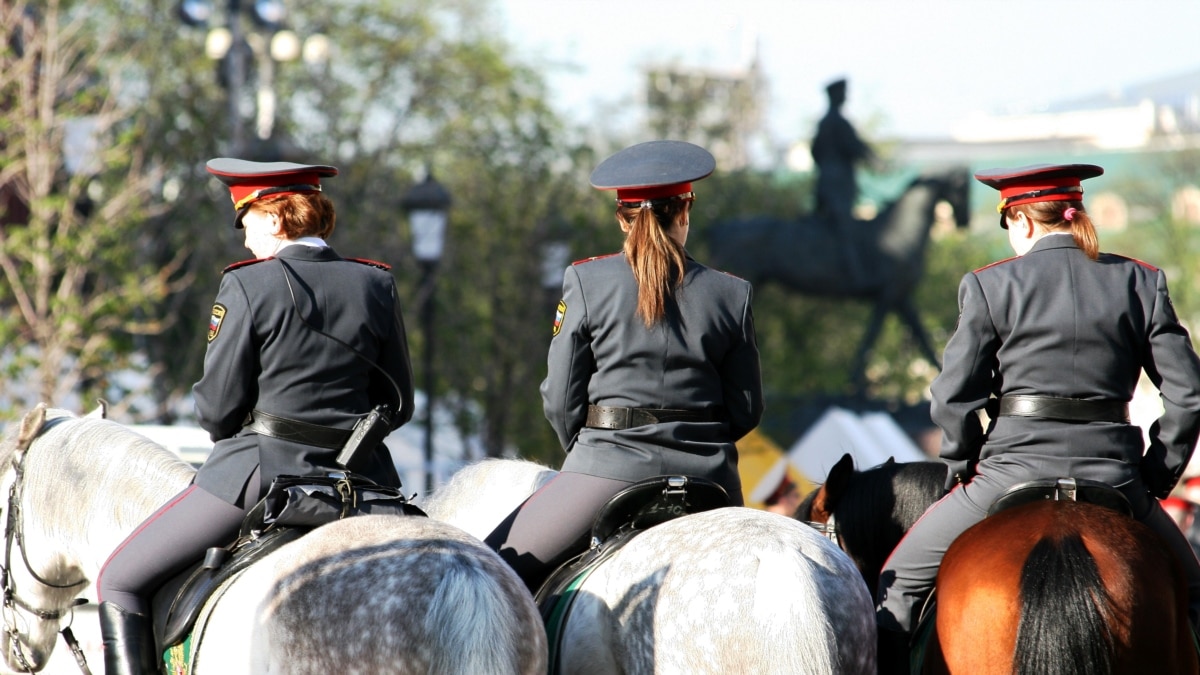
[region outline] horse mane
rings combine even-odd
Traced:
[[[829,495],[843,548],[855,562],[872,592],[877,585],[880,570],[893,549],[929,506],[943,495],[946,471],[945,464],[935,461],[898,463],[889,461],[874,467],[851,473],[840,495]],[[812,504],[819,491],[814,489],[798,507],[796,517],[802,520],[811,519]]]
[[[47,408],[46,421],[42,428],[41,437],[55,437],[58,443],[67,445],[71,452],[79,453],[94,448],[105,448],[95,457],[90,458],[95,471],[109,471],[116,467],[127,473],[142,473],[156,476],[163,473],[189,477],[194,471],[189,464],[160,444],[133,430],[115,421],[94,417],[79,417],[66,410]],[[0,452],[0,462],[9,458]],[[55,419],[66,419],[49,427]]]
[[[195,471],[189,464],[161,445],[116,422],[96,417],[79,417],[67,410],[47,408],[40,429],[21,429],[36,424],[35,412],[25,416],[29,424],[10,424],[0,448],[0,466],[10,467],[17,451],[25,450],[21,459],[27,479],[26,497],[29,510],[41,514],[48,524],[85,521],[104,513],[129,530],[189,482]],[[70,498],[64,498],[63,487],[69,482],[72,488]]]

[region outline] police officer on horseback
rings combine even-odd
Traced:
[[[97,581],[106,673],[157,673],[146,596],[164,582],[201,559],[208,548],[232,543],[244,518],[276,476],[325,474],[340,469],[338,456],[352,438],[351,429],[374,408],[385,410],[386,425],[395,429],[411,417],[413,390],[407,341],[393,277],[382,263],[342,258],[326,242],[336,223],[333,203],[321,193],[321,179],[337,175],[336,167],[282,162],[263,163],[223,158],[209,161],[207,170],[228,186],[236,213],[234,227],[245,230],[245,244],[257,258],[226,268],[209,320],[203,376],[193,389],[199,421],[216,443],[191,485],[143,522],[108,558]],[[399,487],[399,478],[384,444],[366,448],[357,472],[381,485]]]
[[[625,235],[623,252],[579,261],[566,270],[548,357],[548,374],[541,386],[545,413],[567,454],[560,473],[511,514],[485,539],[518,573],[534,593],[556,567],[586,547],[593,519],[610,498],[639,480],[667,474],[702,477],[722,486],[736,505],[743,504],[734,442],[758,425],[763,409],[759,360],[751,308],[752,288],[748,282],[699,264],[685,250],[695,195],[691,184],[712,174],[716,161],[705,149],[681,141],[655,141],[633,145],[604,160],[590,176],[594,188],[616,191],[616,221]]]
[[[898,546],[882,570],[877,599],[881,665],[902,665],[921,604],[932,588],[942,556],[954,539],[985,516],[993,501],[1013,485],[1036,479],[1066,477],[1089,479],[1115,487],[1129,500],[1134,516],[1157,532],[1185,567],[1193,625],[1200,616],[1200,566],[1184,535],[1156,501],[1169,495],[1189,461],[1200,432],[1200,360],[1173,310],[1164,273],[1147,263],[1099,251],[1096,231],[1082,203],[1082,181],[1102,174],[1103,168],[1086,163],[985,170],[975,178],[1000,192],[1000,221],[1017,256],[965,274],[959,288],[960,319],[945,349],[944,368],[932,384],[931,418],[944,431],[940,456],[949,464],[948,495],[931,507]],[[1128,404],[1143,370],[1160,392],[1165,412],[1152,426],[1145,452],[1141,429],[1129,423]],[[985,431],[977,413],[985,409],[991,421]]]

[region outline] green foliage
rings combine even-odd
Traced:
[[[0,341],[6,377],[18,385],[6,387],[0,402],[0,416],[9,416],[39,400],[62,405],[74,394],[83,397],[121,395],[128,391],[106,379],[113,371],[128,367],[137,337],[156,331],[160,322],[152,317],[155,304],[166,295],[169,282],[143,255],[139,230],[156,209],[147,197],[157,176],[144,151],[145,128],[131,112],[125,77],[136,58],[137,46],[128,47],[114,31],[89,29],[115,23],[109,8],[55,1],[37,4],[0,1],[0,14],[12,40],[0,54],[0,99],[5,100],[0,147],[0,191],[7,206],[0,235],[0,265],[6,282],[0,285],[0,304],[16,310],[0,326]]]
[[[279,102],[272,139],[255,139],[254,93],[268,72],[251,55],[244,88],[234,93],[225,66],[204,57],[205,30],[180,26],[172,3],[135,0],[50,0],[35,7],[43,18],[56,11],[73,31],[63,38],[65,75],[49,101],[29,96],[33,59],[16,55],[9,41],[0,58],[0,190],[20,190],[29,215],[0,199],[0,336],[2,377],[50,400],[128,393],[106,376],[130,365],[151,373],[153,409],[127,412],[129,418],[171,421],[201,370],[209,309],[224,266],[247,256],[224,189],[203,170],[206,159],[223,155],[335,164],[341,173],[324,184],[339,213],[332,244],[343,255],[391,262],[398,281],[418,384],[425,382],[424,356],[432,346],[434,388],[465,434],[480,434],[490,455],[516,448],[524,455],[557,465],[563,454],[541,412],[540,385],[559,287],[542,282],[542,244],[566,241],[573,259],[611,253],[622,246],[610,195],[590,189],[586,177],[602,157],[643,137],[593,139],[552,112],[544,81],[497,38],[488,0],[349,0],[292,8],[291,26],[301,38],[322,34],[335,46],[328,61],[276,64],[272,86]],[[850,369],[870,312],[868,303],[804,296],[767,284],[755,289],[755,314],[769,414],[786,414],[787,401],[851,392]],[[1200,278],[1193,274],[1197,230],[1164,207],[1177,187],[1196,183],[1200,154],[1187,150],[1150,158],[1136,181],[1116,188],[1131,199],[1131,227],[1124,233],[1101,232],[1103,248],[1150,260],[1168,271],[1176,307],[1185,320],[1200,321]],[[720,221],[752,213],[797,218],[814,210],[809,176],[721,170],[698,185],[689,250],[701,263],[711,259],[705,232]],[[956,290],[963,273],[1011,254],[1002,233],[990,225],[978,230],[935,230],[914,300],[939,354],[957,319]],[[433,335],[426,334],[421,315],[423,269],[412,257],[402,198],[429,170],[453,195],[446,252],[436,274]],[[932,375],[902,325],[892,317],[875,347],[868,368],[872,396],[910,403],[925,398]],[[87,116],[106,119],[94,168],[74,175],[65,170],[62,140],[67,121]],[[4,26],[16,26],[26,5],[0,0]],[[871,184],[883,193],[894,170],[885,164]],[[689,128],[678,110],[652,119]],[[26,402],[0,397],[0,416]],[[34,26],[26,40],[36,48]]]
[[[1184,149],[1160,154],[1148,154],[1139,159],[1129,174],[1132,178],[1113,186],[1114,191],[1127,198],[1129,222],[1123,230],[1115,232],[1103,229],[1106,223],[1097,221],[1102,250],[1125,255],[1147,261],[1165,270],[1173,303],[1180,318],[1195,333],[1200,324],[1200,275],[1196,274],[1195,252],[1200,244],[1200,229],[1172,208],[1172,199],[1184,189],[1195,189],[1200,180],[1200,150]]]

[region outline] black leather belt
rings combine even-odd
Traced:
[[[342,448],[353,431],[308,423],[277,416],[255,409],[249,414],[243,428],[264,435],[280,439],[318,447],[337,450]]]
[[[618,430],[658,423],[686,421],[691,422],[710,422],[719,420],[719,412],[715,410],[692,410],[640,408],[589,405],[585,427],[592,428]]]
[[[999,405],[999,416],[1021,416],[1073,421],[1101,421],[1127,423],[1130,421],[1127,403],[1108,400],[1088,400],[1069,398],[1025,395],[1002,396]]]

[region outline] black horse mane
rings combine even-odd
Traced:
[[[847,477],[831,475],[826,484],[827,492],[840,491],[840,494],[829,494],[826,499],[832,506],[842,547],[861,570],[870,590],[874,593],[882,565],[900,540],[929,506],[943,495],[946,470],[944,463],[934,461],[901,463],[889,461],[870,469],[854,472]],[[797,508],[796,519],[811,520],[812,504],[818,492],[813,490]]]

